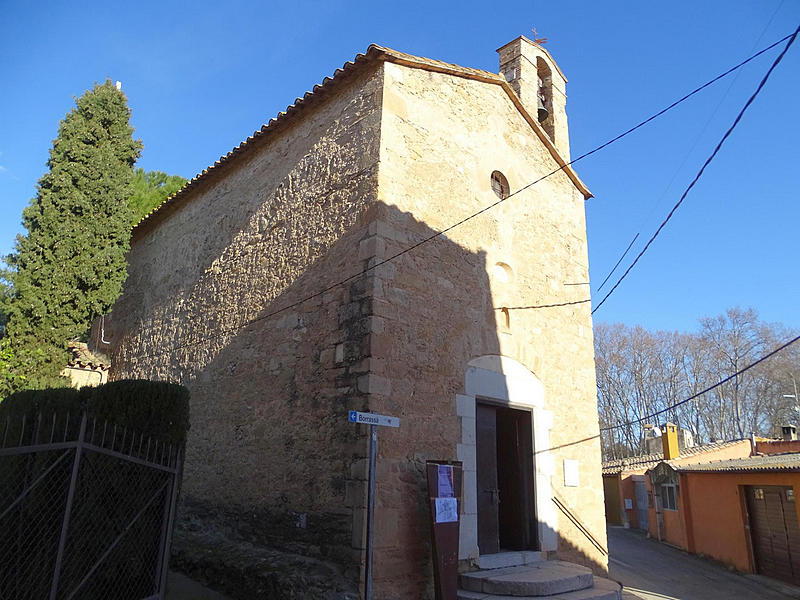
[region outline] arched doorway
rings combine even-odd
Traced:
[[[538,378],[522,364],[507,357],[487,355],[469,361],[465,376],[465,395],[457,395],[457,411],[462,423],[462,439],[458,446],[458,455],[464,466],[464,503],[461,521],[459,559],[470,559],[507,550],[556,550],[556,517],[551,498],[551,477],[553,473],[553,458],[549,450],[549,433],[552,423],[552,413],[544,408],[544,388]]]

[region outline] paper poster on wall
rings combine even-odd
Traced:
[[[628,510],[632,510],[633,508],[633,506],[632,499],[628,498],[625,498],[624,502],[625,504],[625,509]]]
[[[441,498],[437,497],[435,500],[435,523],[439,523],[458,522],[458,506],[457,499],[450,497]]]
[[[443,498],[455,498],[453,480],[453,467],[450,465],[438,465],[438,492],[437,496]]]

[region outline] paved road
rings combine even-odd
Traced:
[[[710,562],[653,540],[646,539],[645,535],[639,531],[610,526],[608,533],[610,578],[620,582],[631,596],[647,600],[784,600],[797,597],[798,589],[767,581],[770,585],[783,589],[779,591],[765,586],[764,578],[740,575]]]

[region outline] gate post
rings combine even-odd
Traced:
[[[165,600],[166,584],[170,555],[170,543],[176,508],[178,492],[182,476],[183,458],[180,445],[176,451],[176,457],[175,470],[172,476],[173,480],[170,492],[167,498],[162,523],[161,541],[157,566],[157,576],[156,585],[157,596],[159,600]]]
[[[73,504],[84,440],[87,420],[87,413],[83,412],[81,420],[79,435],[76,446],[75,455],[63,521],[58,549],[49,598],[55,600],[57,595],[59,580],[70,520],[72,507]]]

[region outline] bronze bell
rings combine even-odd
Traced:
[[[538,120],[540,123],[545,121],[549,116],[549,112],[545,106],[544,102],[541,96],[538,96],[538,110],[537,112]]]

